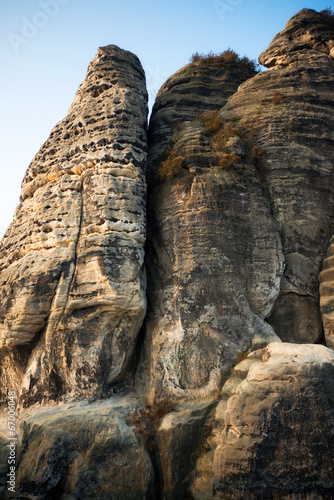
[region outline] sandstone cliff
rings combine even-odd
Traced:
[[[334,417],[333,290],[334,178],[333,131],[334,17],[303,8],[287,24],[258,59],[268,70],[258,73],[251,64],[227,50],[220,56],[200,57],[169,78],[159,92],[150,120],[147,149],[147,97],[144,72],[136,56],[113,45],[99,49],[65,119],[58,123],[30,165],[23,182],[20,204],[0,246],[0,360],[2,411],[0,415],[0,497],[13,498],[7,487],[8,462],[7,391],[16,392],[16,497],[44,500],[95,499],[110,500],[251,499],[326,499],[334,497],[333,438]]]
[[[208,110],[213,110],[224,105],[229,97],[236,91],[240,83],[253,76],[257,72],[250,66],[241,66],[233,62],[225,63],[214,58],[205,58],[197,60],[195,56],[194,61],[180,69],[166,81],[159,91],[153,107],[148,135],[149,145],[147,168],[147,177],[149,184],[156,182],[155,171],[160,157],[168,147],[176,124],[180,121],[191,120]]]
[[[333,143],[331,139],[334,65],[329,54],[334,33],[333,20],[323,14],[305,9],[290,20],[283,32],[277,36],[259,59],[262,64],[270,66],[270,70],[255,75],[243,82],[219,112],[224,142],[220,157],[236,159],[223,167],[217,156],[217,145],[205,126],[205,119],[195,121],[187,113],[172,135],[172,150],[176,158],[183,158],[183,166],[173,179],[154,187],[149,191],[148,204],[149,231],[146,258],[149,282],[148,291],[149,310],[146,323],[147,365],[144,380],[151,374],[151,390],[157,397],[213,394],[219,387],[223,376],[239,354],[278,336],[281,340],[291,342],[315,342],[321,339],[323,331],[319,308],[318,278],[333,229]],[[163,129],[166,119],[161,111],[169,93],[169,109],[178,109],[179,95],[175,99],[176,89],[171,84],[163,87],[153,110],[150,129]],[[261,159],[248,153],[247,149],[264,153]],[[155,167],[158,177],[161,161],[155,161]],[[211,110],[211,101],[205,111]]]
[[[228,105],[222,112],[222,116],[233,114],[246,121],[253,123],[261,145],[266,151],[266,158],[261,169],[261,173],[266,183],[273,214],[279,225],[285,257],[285,269],[280,288],[280,294],[268,321],[283,341],[315,342],[322,336],[322,326],[319,311],[319,285],[318,278],[333,229],[334,206],[333,202],[333,162],[334,144],[329,130],[333,127],[333,109],[334,91],[333,87],[334,65],[330,53],[334,37],[333,18],[304,8],[290,20],[283,32],[277,35],[266,51],[261,54],[259,61],[270,69],[258,75],[244,84],[230,100]]]
[[[147,99],[144,73],[137,57],[114,46],[100,48],[90,65],[84,83],[80,86],[66,118],[58,123],[30,165],[23,181],[21,199],[12,224],[3,238],[0,249],[0,288],[1,292],[0,323],[2,400],[6,400],[6,391],[15,389],[18,394],[23,393],[26,405],[38,400],[59,399],[63,395],[98,397],[126,374],[146,308],[145,275],[143,264],[146,226],[145,215],[145,182]]]

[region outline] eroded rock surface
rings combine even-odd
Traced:
[[[285,257],[285,269],[278,298],[269,321],[282,340],[300,342],[316,342],[322,335],[323,331],[319,309],[318,278],[330,239],[334,231],[334,183],[334,145],[331,131],[334,125],[333,111],[334,93],[333,83],[334,73],[334,60],[329,56],[334,32],[334,20],[328,16],[308,9],[304,9],[288,22],[285,30],[277,36],[259,59],[261,63],[267,65],[270,69],[243,83],[220,113],[221,118],[229,119],[233,116],[253,124],[258,136],[258,144],[267,151],[260,172],[267,186],[274,217],[278,221]]]
[[[125,376],[136,342],[136,338],[146,311],[144,259],[146,189],[143,169],[146,159],[147,97],[144,72],[137,57],[114,46],[101,47],[89,66],[86,78],[80,87],[65,119],[58,123],[30,165],[23,181],[21,199],[14,218],[1,243],[0,252],[0,305],[1,386],[24,394],[25,404],[42,399],[59,399],[63,394],[89,397],[103,394],[112,384]]]
[[[84,403],[45,409],[32,414],[21,415],[22,434],[19,439],[17,449],[16,474],[16,494],[18,498],[66,500],[70,499],[133,500],[149,500],[153,498],[154,475],[150,458],[127,423],[138,403],[130,398],[112,400],[91,404]],[[3,498],[13,498],[8,490]]]
[[[183,398],[203,397],[214,394],[220,389],[222,378],[228,373],[238,354],[279,339],[264,319],[269,316],[279,290],[284,261],[278,227],[272,215],[269,199],[253,165],[244,162],[233,170],[227,171],[215,164],[215,155],[204,126],[196,121],[181,125],[173,135],[174,151],[185,158],[185,166],[175,178],[163,182],[151,189],[148,201],[149,234],[146,255],[149,307],[145,328],[145,353],[139,379],[145,384],[151,379],[151,396],[158,398],[178,397]]]
[[[160,156],[166,151],[173,135],[175,125],[180,121],[192,121],[204,112],[217,109],[224,105],[229,97],[236,91],[240,83],[255,75],[255,71],[248,67],[242,67],[235,63],[225,63],[211,58],[210,60],[203,59],[186,65],[169,78],[161,88],[158,93],[152,112],[149,129],[149,144],[147,174],[148,184],[156,182],[155,175]]]
[[[216,64],[212,58],[187,65],[169,79],[159,93],[150,124],[147,260],[149,309],[138,345],[138,336],[146,310],[146,281],[144,263],[146,185],[143,172],[146,160],[146,117],[147,99],[143,69],[135,56],[112,45],[99,49],[65,119],[56,126],[30,166],[24,180],[20,205],[0,247],[0,383],[3,402],[9,389],[21,396],[17,411],[17,492],[21,499],[176,499],[188,496],[196,500],[227,499],[325,499],[334,497],[334,352],[323,346],[306,344],[319,341],[323,331],[319,306],[318,276],[334,229],[333,56],[334,22],[332,17],[306,9],[294,16],[259,59],[269,70],[259,74],[234,64]],[[320,278],[321,310],[327,344],[333,348],[333,239]],[[201,113],[221,109],[217,117],[231,128],[219,152]],[[174,178],[159,182],[160,155],[169,147],[171,138],[173,151],[184,162]],[[6,495],[8,430],[5,410],[0,417],[0,495]],[[108,398],[110,394],[133,386],[135,361],[139,360],[135,393]]]
[[[227,381],[223,390],[222,400],[216,411],[216,416],[223,425],[217,447],[214,452],[213,473],[214,498],[219,499],[315,498],[324,499],[331,498],[334,492],[334,446],[332,429],[334,424],[334,354],[330,349],[319,345],[301,345],[282,343],[274,343],[261,350],[250,354],[248,358],[235,368],[235,372],[231,380]]]
[[[328,55],[334,46],[333,27],[333,20],[332,16],[317,12],[311,9],[302,9],[288,21],[284,30],[277,34],[266,50],[259,56],[259,62],[263,65],[269,68],[278,65],[290,64],[289,58],[297,53],[301,51],[312,49]]]
[[[159,460],[162,490],[161,495],[164,500],[172,500],[184,497],[189,493],[189,488],[191,481],[192,471],[196,463],[196,459],[198,451],[205,437],[207,430],[205,424],[211,411],[216,406],[216,401],[204,402],[199,401],[193,404],[180,405],[175,412],[169,413],[163,420],[157,431],[156,437]]]

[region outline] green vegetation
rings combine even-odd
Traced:
[[[144,408],[135,411],[132,416],[131,420],[131,424],[135,426],[135,433],[142,436],[144,440],[144,443],[147,449],[152,452],[155,448],[155,439],[156,431],[165,415],[175,410],[176,404],[174,401],[166,400],[162,400],[153,404],[146,404]]]
[[[209,52],[208,54],[198,53],[199,52],[194,53],[190,59],[190,63],[202,61],[210,62],[214,63],[215,62],[223,64],[236,64],[241,67],[254,71],[259,72],[259,65],[254,60],[250,60],[247,56],[242,57],[232,49],[228,48],[228,49],[220,53]]]

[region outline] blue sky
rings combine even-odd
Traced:
[[[283,29],[290,17],[304,7],[320,10],[332,6],[328,1],[285,0],[264,2],[259,0],[171,0],[167,1],[139,0],[0,0],[0,48],[2,72],[0,83],[0,98],[2,117],[0,124],[1,169],[0,196],[0,237],[12,219],[14,210],[19,200],[21,182],[31,160],[46,139],[54,125],[65,116],[79,84],[83,81],[88,64],[95,54],[98,46],[114,44],[138,54],[146,73],[151,106],[159,88],[168,77],[188,62],[194,52],[221,52],[229,47],[241,54],[255,60],[279,31]]]

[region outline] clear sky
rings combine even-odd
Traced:
[[[241,55],[254,59],[265,49],[276,34],[283,29],[289,18],[304,7],[320,10],[332,6],[328,0],[171,0],[0,0],[0,49],[1,59],[0,98],[2,118],[0,122],[0,237],[12,219],[14,210],[19,200],[21,182],[30,162],[48,136],[54,125],[65,116],[79,85],[84,79],[88,64],[95,54],[98,46],[115,44],[138,55],[145,69],[151,106],[157,92],[168,76],[186,64],[194,52],[220,52],[230,47]]]

